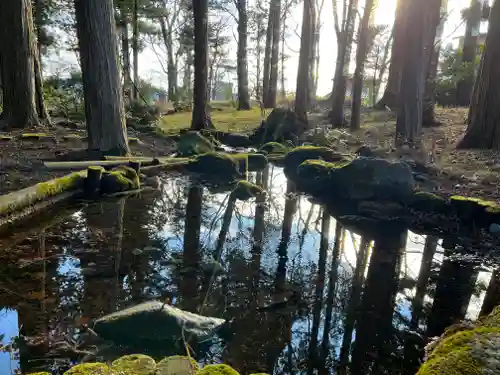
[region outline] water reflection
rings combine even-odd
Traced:
[[[245,374],[255,372],[279,374],[415,374],[428,338],[442,333],[447,326],[459,320],[489,313],[500,300],[500,272],[494,268],[493,275],[475,257],[466,262],[453,241],[417,235],[397,226],[382,228],[367,236],[347,230],[324,209],[298,194],[278,168],[271,167],[249,177],[268,191],[268,195],[249,202],[236,201],[226,190],[208,188],[186,178],[170,176],[164,179],[159,193],[100,202],[81,207],[65,208],[51,214],[12,236],[0,238],[0,344],[10,350],[0,355],[1,373],[19,368],[23,373],[39,370],[62,372],[74,362],[96,359],[95,344],[85,331],[85,326],[100,316],[148,300],[157,299],[203,315],[222,317],[230,321],[228,333],[210,346],[191,343],[193,353],[201,363],[224,361]],[[110,360],[134,348],[105,347],[98,343],[97,359]],[[166,351],[164,347],[150,352],[154,356],[183,353],[183,346]],[[7,347],[16,336],[14,348]]]

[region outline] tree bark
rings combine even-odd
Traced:
[[[356,56],[356,66],[353,78],[351,114],[350,123],[350,131],[355,131],[360,129],[360,117],[363,85],[364,81],[364,71],[365,63],[368,51],[368,43],[369,23],[374,6],[374,0],[366,0],[365,6],[362,19],[360,23],[358,37]]]
[[[193,99],[194,102],[192,118],[191,129],[198,130],[213,127],[207,106],[208,86],[208,0],[193,0],[194,24],[195,50],[194,62],[195,66],[195,75]]]
[[[469,65],[471,65],[471,71],[473,72],[477,54],[478,38],[480,33],[480,29],[482,9],[482,4],[481,0],[471,0],[471,3],[468,9],[468,13],[466,25],[466,30],[464,38],[462,53],[462,63]],[[462,106],[469,106],[471,102],[471,98],[474,82],[474,75],[468,75],[457,83],[456,93],[457,105]]]
[[[120,83],[117,50],[117,40],[116,35],[113,4],[111,0],[75,0],[75,8],[77,32],[79,44],[84,96],[88,135],[88,150],[95,150],[105,153],[123,155],[129,154],[129,150],[126,130],[122,92]]]
[[[238,98],[238,110],[248,110],[251,108],[250,103],[250,99],[248,89],[248,67],[247,46],[247,42],[248,34],[247,36],[248,23],[247,4],[247,0],[237,0],[238,12],[238,50],[237,54]]]
[[[271,59],[272,44],[273,34],[273,0],[270,5],[268,16],[268,23],[266,33],[266,40],[264,54],[263,73],[262,96],[262,101],[264,104],[268,102],[268,98],[270,81]]]
[[[491,313],[495,307],[500,305],[500,269],[495,269],[491,276],[491,277],[480,312],[479,316],[482,317],[487,315]]]
[[[177,99],[176,97],[177,85],[177,70],[176,63],[174,57],[172,34],[173,32],[171,27],[167,25],[164,17],[160,17],[159,22],[163,40],[167,53],[167,71],[168,87],[167,91],[168,95],[168,100],[174,103]]]
[[[398,0],[396,9],[391,56],[388,79],[386,87],[383,95],[379,102],[374,107],[378,109],[383,109],[387,107],[394,110],[398,105],[398,98],[400,85],[402,61],[405,54],[405,43],[404,39],[406,16],[407,12],[406,8],[409,0]]]
[[[16,1],[0,1],[0,71],[2,75],[3,95],[3,111],[1,115],[0,127],[18,128],[40,126],[40,121],[37,113],[35,77],[35,62],[37,53],[32,16],[31,4],[30,0],[20,0]]]
[[[122,29],[121,32],[122,58],[123,64],[123,73],[124,85],[123,89],[124,95],[125,100],[130,99],[131,91],[130,61],[130,50],[129,45],[128,26],[128,22],[127,17],[124,11],[122,9],[121,24]]]
[[[139,48],[138,43],[139,36],[138,21],[138,0],[133,0],[133,7],[132,22],[133,32],[132,39],[133,61],[133,77],[134,81],[133,94],[133,100],[139,100],[139,85],[138,60]]]
[[[310,99],[310,66],[315,26],[315,7],[314,0],[304,0],[304,6],[301,36],[301,42],[297,80],[295,104],[295,112],[301,121],[307,121],[307,115]]]
[[[439,58],[441,47],[441,40],[445,23],[448,0],[442,0],[439,15],[435,21],[437,24],[437,28],[435,40],[433,46],[426,82],[424,99],[423,120],[423,126],[428,127],[438,125],[435,119],[435,115],[434,111],[435,105],[435,83],[439,62]]]
[[[441,0],[428,0],[424,3],[410,2],[406,8],[407,14],[403,38],[404,45],[413,47],[405,50],[401,68],[401,84],[399,92],[400,103],[396,126],[396,146],[406,143],[412,147],[420,147],[422,129],[423,101],[425,90],[425,85],[432,48],[436,33],[437,23],[434,19],[439,12]]]
[[[500,82],[500,67],[498,63],[500,56],[500,51],[497,46],[500,41],[500,1],[495,1],[490,13],[490,22],[484,50],[481,61],[475,84],[470,107],[467,131],[457,147],[464,148],[500,149],[500,133],[499,129],[500,103],[500,93],[497,88],[497,83]]]
[[[350,61],[350,57],[354,34],[354,27],[358,0],[349,0],[346,17],[345,26],[337,36],[338,40],[337,44],[338,46],[337,51],[338,51],[336,67],[334,79],[334,85],[332,93],[332,109],[330,115],[332,125],[337,126],[342,126],[345,124],[344,113],[344,109],[347,86],[346,87]]]
[[[278,78],[279,52],[281,7],[281,0],[272,0],[270,7],[270,21],[272,26],[271,41],[271,48],[269,68],[269,78],[267,94],[264,103],[263,102],[265,108],[272,108],[276,107],[277,91]]]

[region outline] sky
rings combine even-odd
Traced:
[[[321,12],[321,21],[322,25],[320,41],[320,61],[318,91],[318,95],[326,95],[331,91],[336,57],[336,37],[334,29],[332,1],[342,1],[340,0],[324,0],[324,6]],[[154,52],[149,46],[139,55],[139,73],[141,78],[151,82],[158,86],[167,88],[167,77],[162,68],[166,61],[159,62],[157,54],[164,56],[158,48]],[[471,0],[448,0],[448,16],[443,35],[443,46],[456,40],[456,38],[464,34],[466,28],[460,17],[460,10],[466,8]],[[286,90],[290,92],[295,91],[298,62],[298,53],[300,46],[300,38],[292,32],[287,41],[288,51],[285,52],[290,56],[285,65]],[[59,56],[50,56],[47,70],[49,74],[66,71],[77,66],[76,56],[72,53],[60,53]],[[393,25],[394,19],[396,0],[378,0],[378,7],[376,11],[374,20],[376,24]],[[300,26],[302,15],[302,3],[295,8],[289,21],[292,28],[300,31]],[[233,54],[232,58],[236,60],[236,41],[234,38],[227,49]],[[234,74],[232,78],[235,83],[236,78]],[[232,34],[236,35],[235,29]],[[250,66],[252,61],[248,61]],[[355,69],[351,65],[351,70]]]

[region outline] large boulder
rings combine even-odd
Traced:
[[[181,133],[177,142],[177,152],[179,156],[191,156],[210,152],[215,151],[215,146],[212,141],[205,137],[197,131],[185,131]]]
[[[255,144],[264,144],[268,142],[282,142],[287,140],[291,141],[296,145],[300,136],[307,128],[307,124],[299,119],[295,112],[285,108],[275,108],[254,132],[250,137],[250,140]]]
[[[224,180],[225,181],[230,180],[236,177],[240,177],[244,174],[240,170],[239,162],[234,158],[228,154],[213,152],[195,156],[185,167],[187,171],[199,174],[211,179],[215,178]]]
[[[170,305],[157,301],[150,301],[104,316],[96,321],[94,327],[95,332],[103,338],[119,343],[136,345],[145,342],[163,343],[167,345],[182,339],[182,330],[184,327],[184,337],[202,341],[206,340],[213,336],[220,327],[226,322],[222,319],[203,316],[182,310]]]
[[[328,201],[360,201],[364,200],[406,202],[412,198],[415,188],[415,183],[411,170],[406,164],[398,162],[394,163],[381,159],[360,157],[349,162],[343,161],[335,163],[329,163],[307,160],[297,170],[297,186],[309,187],[319,194],[327,194]]]

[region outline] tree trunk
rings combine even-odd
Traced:
[[[439,62],[439,58],[441,46],[441,40],[446,19],[448,0],[442,0],[439,15],[435,21],[437,24],[437,28],[435,40],[433,46],[426,82],[423,108],[423,126],[428,127],[438,125],[435,119],[435,115],[434,111],[435,105],[435,83]]]
[[[280,52],[281,67],[280,72],[281,70],[281,99],[284,100],[286,99],[285,77],[285,46],[286,18],[286,14],[283,18],[283,21],[281,33],[281,54]]]
[[[261,97],[263,103],[268,103],[268,98],[270,81],[271,59],[271,55],[273,39],[273,12],[274,10],[273,5],[275,0],[271,0],[268,17],[268,23],[266,33],[266,43],[265,45],[263,70],[262,99]]]
[[[256,59],[257,57],[256,66],[256,79],[255,96],[257,100],[261,100],[262,98],[262,86],[261,82],[262,76],[261,78],[262,72],[261,59],[262,51],[261,40],[262,36],[258,30],[257,34],[256,47]],[[258,24],[257,27],[260,31],[260,24]]]
[[[272,108],[276,107],[278,77],[279,53],[280,28],[281,8],[281,0],[273,0],[271,4],[271,9],[270,14],[272,26],[272,34],[271,55],[269,73],[268,94],[263,106],[266,108]]]
[[[466,30],[464,38],[462,53],[462,63],[472,66],[470,72],[473,72],[477,54],[478,38],[480,33],[480,29],[482,8],[481,0],[472,0],[468,11],[466,26]],[[457,105],[462,106],[468,106],[471,102],[471,96],[474,83],[474,78],[473,73],[465,77],[457,83],[456,93]]]
[[[364,68],[368,50],[368,43],[369,23],[374,6],[374,0],[366,0],[363,16],[359,27],[357,48],[356,55],[356,66],[353,79],[352,94],[351,116],[350,121],[350,131],[355,131],[360,129],[360,117],[363,85],[364,81]]]
[[[500,305],[500,269],[496,269],[492,274],[483,302],[480,312],[479,316],[482,317],[487,315],[491,313],[495,307]]]
[[[120,84],[117,50],[117,40],[116,35],[113,4],[111,0],[75,0],[75,9],[77,32],[79,44],[84,96],[88,135],[88,145],[89,149],[111,154],[126,155],[129,151],[126,129],[121,85]]]
[[[488,32],[486,39],[485,46],[475,84],[471,103],[469,111],[469,117],[467,130],[463,138],[456,147],[463,148],[500,149],[500,134],[499,130],[500,102],[500,97],[496,83],[500,81],[500,66],[498,62],[500,58],[500,50],[497,46],[500,41],[500,1],[495,1],[490,13],[490,20]]]
[[[194,64],[195,71],[193,101],[194,101],[192,118],[191,129],[198,130],[209,128],[213,128],[207,106],[208,86],[208,0],[193,0],[194,24],[195,49]]]
[[[46,108],[44,100],[43,85],[41,62],[40,58],[41,54],[39,52],[34,55],[34,67],[35,89],[35,97],[37,112],[39,119],[46,125],[50,125],[50,119],[47,108]]]
[[[130,100],[131,90],[130,62],[129,36],[128,35],[128,23],[127,19],[126,14],[122,14],[122,17],[121,24],[122,22],[121,39],[122,48],[123,72],[124,87],[123,89],[125,101]]]
[[[0,70],[2,74],[3,96],[3,110],[1,117],[0,127],[19,128],[36,126],[41,125],[37,114],[35,76],[35,62],[37,53],[32,16],[31,4],[30,0],[20,0],[16,1],[0,1]]]
[[[237,54],[238,98],[238,110],[248,110],[251,108],[250,103],[250,99],[248,89],[248,68],[247,45],[248,14],[247,13],[247,0],[237,0],[238,10],[238,50]]]
[[[346,17],[345,27],[341,30],[341,34],[338,37],[338,51],[332,98],[331,122],[333,126],[342,126],[345,124],[344,113],[344,108],[347,86],[347,82],[352,44],[354,35],[354,27],[358,0],[349,0]]]
[[[307,121],[307,115],[310,93],[310,65],[315,26],[315,7],[314,0],[304,0],[304,6],[301,36],[301,42],[297,80],[295,104],[295,112],[301,121]]]
[[[139,49],[138,42],[139,37],[138,18],[138,0],[133,0],[133,11],[132,20],[133,32],[132,39],[133,61],[133,76],[134,80],[133,97],[134,101],[139,99],[139,85],[138,60]]]
[[[172,31],[170,27],[167,28],[166,22],[164,17],[160,17],[159,22],[163,40],[167,53],[167,71],[168,87],[167,91],[168,95],[168,100],[174,103],[177,99],[176,97],[177,85],[177,70],[175,61],[174,56],[172,35]]]
[[[436,17],[439,13],[441,0],[427,0],[424,4],[411,1],[405,9],[410,16],[406,17],[403,39],[404,45],[413,47],[405,50],[401,68],[401,84],[399,92],[400,102],[396,126],[396,145],[408,144],[412,147],[420,147],[422,128],[423,100],[425,92],[425,86],[430,57],[437,26]]]
[[[409,0],[398,0],[395,17],[393,36],[393,41],[391,53],[391,59],[387,84],[383,95],[380,101],[376,104],[375,108],[380,109],[387,107],[394,110],[399,105],[398,100],[401,76],[402,61],[404,57],[406,49],[405,41],[404,40],[406,16],[407,12],[406,8],[408,5]]]

